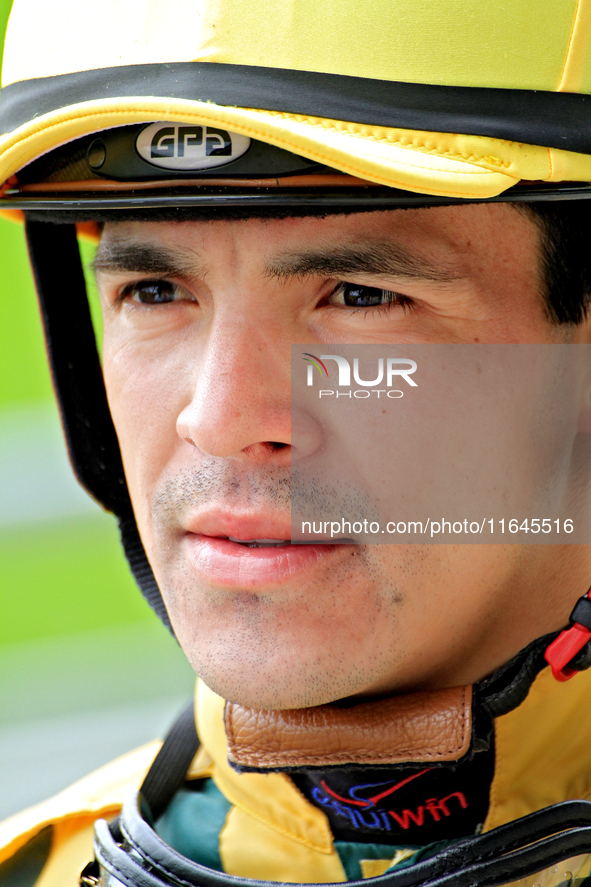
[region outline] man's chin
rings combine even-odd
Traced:
[[[316,670],[312,672],[295,673],[289,666],[284,669],[253,667],[220,667],[219,660],[213,663],[186,651],[190,662],[198,676],[212,691],[226,700],[256,710],[280,710],[306,708],[327,704],[359,693],[360,689],[352,679],[348,680],[341,674],[333,674],[324,670]]]

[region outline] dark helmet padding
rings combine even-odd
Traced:
[[[124,550],[133,574],[145,598],[172,633],[169,617],[140,539],[125,478],[118,441],[108,406],[100,362],[87,298],[86,287],[74,224],[59,225],[27,219],[25,227],[29,252],[43,321],[47,351],[71,463],[79,482],[103,507],[117,516]]]

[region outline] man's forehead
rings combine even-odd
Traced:
[[[401,235],[405,232],[437,232],[450,234],[465,224],[489,224],[489,216],[503,216],[508,212],[513,212],[512,207],[501,205],[466,204],[458,206],[413,207],[392,210],[349,212],[271,217],[258,216],[253,209],[253,216],[245,218],[199,219],[176,221],[161,221],[157,219],[140,221],[107,222],[103,229],[103,239],[181,239],[186,240],[214,235],[221,231],[241,233],[258,231],[272,240],[277,238],[316,236],[351,237],[384,233]]]
[[[221,249],[248,250],[250,261],[259,261],[263,271],[277,277],[319,273],[345,273],[349,271],[386,272],[400,276],[421,277],[433,280],[448,280],[462,275],[461,264],[466,255],[489,247],[495,230],[506,237],[507,220],[534,227],[510,207],[470,205],[313,217],[270,219],[253,218],[231,221],[137,222],[109,223],[105,227],[95,263],[97,272],[137,270],[143,273],[200,273]]]

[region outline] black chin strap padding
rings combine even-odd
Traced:
[[[194,704],[192,700],[169,731],[140,788],[140,792],[144,800],[148,805],[154,821],[158,819],[165,810],[185,778],[186,773],[200,745],[195,724]]]
[[[105,508],[118,514],[130,514],[131,508],[118,443],[108,407],[101,368],[86,293],[86,289],[74,225],[62,225],[26,220],[26,234],[45,330],[47,349],[55,388],[58,396],[64,429],[74,470],[81,483]]]
[[[475,703],[492,718],[500,717],[522,704],[528,694],[535,679],[541,670],[547,666],[544,654],[548,646],[557,636],[559,632],[552,632],[531,642],[528,646],[521,650],[510,660],[487,677],[475,684]]]
[[[150,605],[172,633],[172,628],[159,590],[138,533],[126,483],[117,437],[109,410],[87,297],[86,288],[74,224],[62,224],[26,219],[26,236],[44,326],[47,350],[71,462],[79,481],[105,508],[118,516],[122,541],[131,570],[142,592]]]
[[[119,527],[121,540],[129,565],[137,584],[148,603],[173,636],[174,632],[159,588],[148,560],[138,531],[134,516],[129,517],[119,517]]]

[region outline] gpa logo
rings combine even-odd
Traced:
[[[379,397],[383,394],[392,399],[404,397],[404,391],[393,388],[394,382],[406,382],[409,387],[418,387],[416,382],[410,377],[418,370],[416,361],[406,358],[378,358],[375,378],[365,379],[361,377],[358,357],[353,359],[353,381],[361,388],[353,389],[351,379],[351,363],[345,357],[338,355],[323,354],[318,357],[309,353],[304,353],[303,359],[307,364],[307,386],[314,386],[315,368],[322,382],[329,377],[329,371],[324,361],[332,361],[336,362],[337,378],[338,388],[346,390],[319,389],[319,398],[332,396],[341,397],[369,398],[373,395]],[[377,387],[385,384],[386,387]]]
[[[181,171],[208,169],[225,165],[240,157],[248,150],[251,140],[247,137],[215,127],[187,124],[160,122],[145,127],[137,137],[136,148],[141,158],[153,165],[166,169]]]

